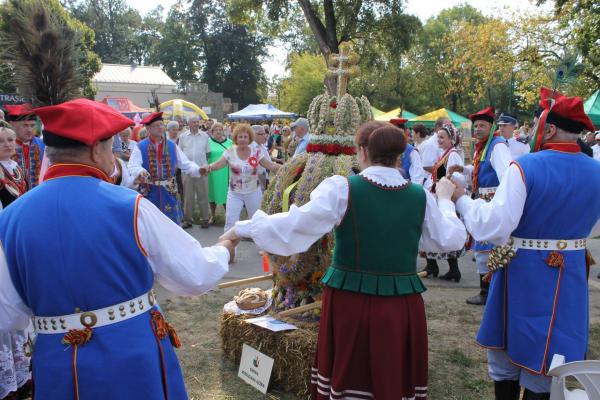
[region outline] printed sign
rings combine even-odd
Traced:
[[[244,343],[243,347],[238,376],[247,383],[257,389],[264,394],[266,394],[274,361],[274,360]]]
[[[299,329],[295,325],[284,322],[267,315],[268,316],[264,316],[248,319],[246,319],[245,322],[254,324],[272,331],[277,332],[285,330],[292,330]]]
[[[29,99],[25,99],[24,97],[14,93],[0,93],[0,104],[23,104],[21,103],[31,102],[31,100]]]
[[[210,106],[204,106],[200,108],[208,115],[210,115],[212,111],[212,110]]]

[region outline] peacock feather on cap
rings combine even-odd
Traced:
[[[80,89],[81,78],[76,67],[78,49],[76,44],[78,40],[78,34],[67,25],[66,21],[51,9],[53,3],[43,0],[10,0],[8,5],[11,17],[0,39],[1,53],[4,61],[12,66],[14,81],[21,95],[32,100],[33,106],[42,106],[59,104],[81,96]]]

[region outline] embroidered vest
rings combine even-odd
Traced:
[[[142,156],[142,166],[149,172],[152,180],[164,180],[174,177],[176,172],[177,159],[176,144],[170,140],[166,141],[168,149],[167,153],[162,150],[161,154],[157,154],[157,147],[147,138],[138,143]]]
[[[322,280],[325,285],[340,289],[374,295],[395,296],[424,292],[425,288],[416,273],[416,264],[418,252],[418,245],[421,235],[425,212],[426,200],[424,189],[419,185],[409,183],[403,187],[391,188],[380,186],[359,175],[349,177],[349,196],[348,207],[344,219],[334,232],[336,241],[332,263]]]
[[[27,185],[27,189],[29,190],[35,187],[39,184],[39,178],[41,167],[45,146],[41,138],[33,137],[28,146],[16,144],[16,153],[13,157],[13,160],[17,162],[25,174]]]

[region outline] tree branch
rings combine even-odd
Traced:
[[[338,50],[337,32],[336,31],[337,27],[334,9],[333,0],[324,0],[323,5],[326,24],[326,28],[327,42],[329,47],[332,52],[337,52]]]
[[[313,8],[309,0],[298,0],[307,21],[313,33],[321,51],[326,58],[331,53],[331,49],[328,44],[327,37],[326,29]]]

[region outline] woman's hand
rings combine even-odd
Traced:
[[[236,244],[240,241],[240,237],[236,234],[235,228],[231,228],[221,236],[220,236],[218,240],[220,241],[229,240]]]

